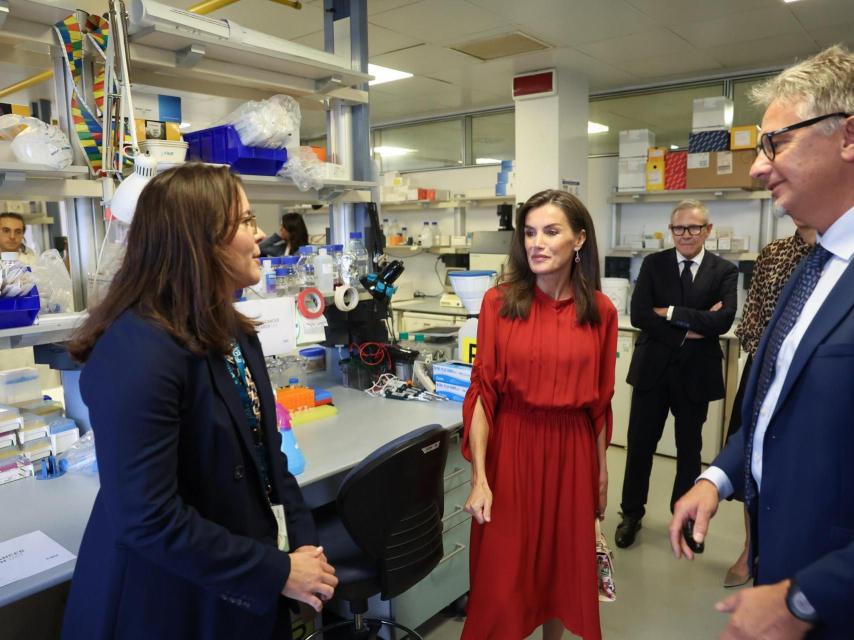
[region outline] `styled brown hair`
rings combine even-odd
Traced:
[[[500,313],[503,317],[527,319],[534,295],[536,276],[530,268],[526,252],[524,231],[527,214],[532,210],[552,203],[562,210],[572,231],[576,234],[585,231],[586,239],[579,253],[580,262],[570,261],[570,281],[576,308],[577,323],[595,325],[601,322],[594,292],[601,289],[598,252],[593,221],[585,206],[577,197],[560,190],[544,190],[530,197],[517,211],[516,223],[509,254],[508,269],[501,288],[503,295],[503,303]]]
[[[79,361],[86,360],[100,337],[123,312],[131,310],[166,330],[181,344],[198,355],[214,352],[227,353],[239,332],[255,333],[254,323],[239,313],[233,306],[235,276],[230,262],[227,245],[234,237],[239,226],[241,180],[226,167],[187,163],[158,174],[142,190],[128,235],[126,254],[104,300],[93,309],[69,346],[70,354]]]
[[[281,225],[288,233],[288,253],[294,255],[300,247],[309,244],[308,231],[304,219],[300,213],[290,212],[282,215],[281,220]]]

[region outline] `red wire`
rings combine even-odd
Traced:
[[[351,349],[355,346],[357,347],[360,359],[364,363],[371,366],[376,366],[385,362],[391,368],[391,360],[390,355],[384,344],[376,342],[366,342],[359,345],[351,344]],[[369,352],[369,349],[374,350]]]

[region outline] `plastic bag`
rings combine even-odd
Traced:
[[[16,260],[8,261],[3,260],[0,264],[0,297],[17,297],[27,295],[36,285],[36,280],[28,267],[24,264]]]
[[[98,471],[94,438],[94,433],[90,430],[79,438],[70,448],[59,456],[59,467],[62,472],[67,473],[77,473],[94,474]]]
[[[63,169],[71,165],[73,160],[73,151],[68,138],[56,125],[49,125],[35,118],[12,114],[0,115],[0,137],[7,139],[12,139],[11,148],[17,160],[22,163],[46,165],[54,169]]]
[[[73,297],[71,277],[59,252],[54,248],[41,254],[37,261],[31,268],[37,284],[40,296],[41,309],[42,313],[57,313],[73,311]]]
[[[287,161],[277,175],[291,179],[301,191],[316,190],[323,187],[325,170],[324,163],[319,161],[313,151],[307,147],[301,147],[290,152]]]
[[[268,99],[261,101],[252,101],[245,103],[226,117],[225,122],[234,126],[243,144],[248,146],[268,148],[294,148],[299,146],[301,114],[299,105],[294,98],[284,95],[275,95]]]

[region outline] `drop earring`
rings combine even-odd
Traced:
[[[574,262],[577,264],[581,262],[580,251],[580,249],[575,249],[575,255]]]

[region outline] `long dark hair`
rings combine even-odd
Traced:
[[[292,255],[296,253],[299,247],[309,244],[308,231],[302,215],[298,213],[283,213],[281,220],[281,225],[288,233],[288,254]]]
[[[238,332],[254,333],[254,323],[236,311],[233,305],[233,283],[235,279],[228,252],[228,244],[234,237],[239,226],[241,180],[227,168],[188,162],[157,175],[142,190],[128,235],[126,254],[104,300],[93,309],[69,346],[70,355],[83,362],[88,358],[98,339],[121,314],[130,309],[163,328],[184,346],[200,356],[210,352],[227,353]]]
[[[579,253],[580,262],[570,261],[570,282],[575,302],[577,323],[595,325],[601,322],[594,292],[601,289],[598,250],[592,218],[583,203],[576,197],[564,191],[556,190],[544,190],[532,196],[519,208],[509,254],[508,270],[501,288],[503,294],[502,317],[527,319],[533,299],[536,277],[530,268],[525,248],[525,237],[524,232],[527,215],[530,211],[548,204],[553,204],[562,210],[572,231],[576,234],[585,233],[586,239]]]

